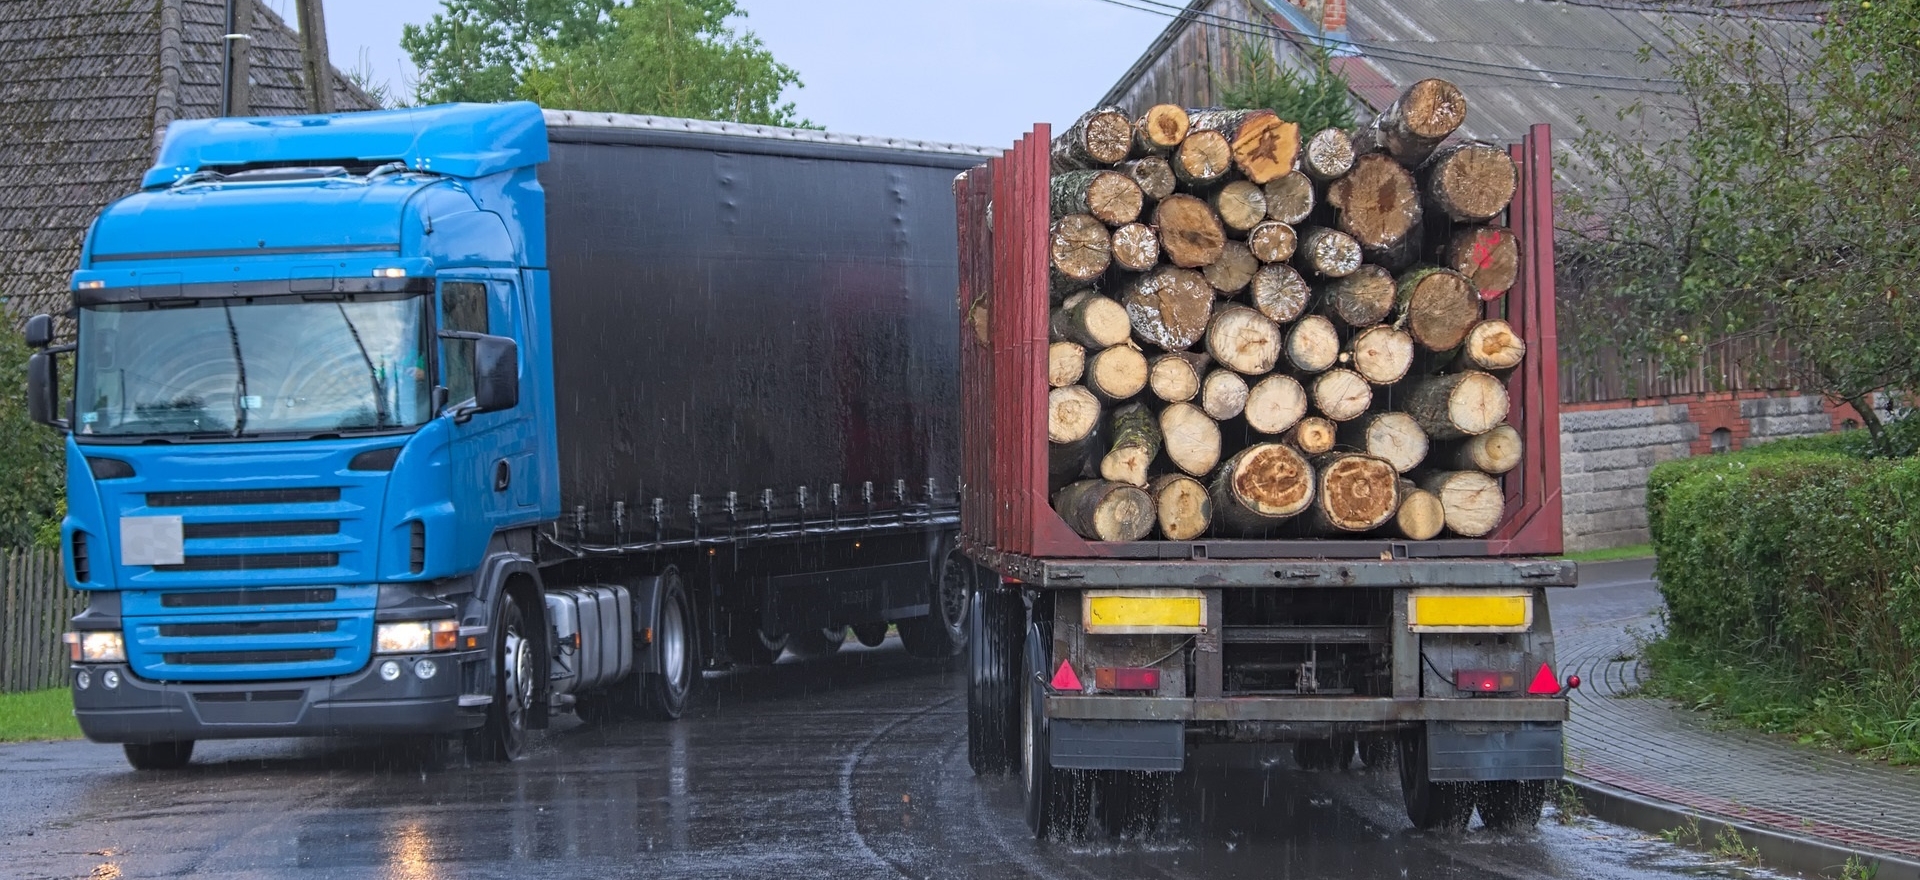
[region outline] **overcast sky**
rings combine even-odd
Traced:
[[[1166,26],[1169,17],[1100,0],[738,0],[749,17],[735,24],[757,33],[778,60],[798,70],[805,87],[789,94],[803,116],[833,131],[993,146],[1006,146],[1034,122],[1066,123],[1097,102]],[[440,0],[325,0],[330,53],[343,70],[365,61],[377,76],[405,93],[414,73],[398,43],[403,23],[424,23],[443,6]],[[294,0],[264,0],[292,24]]]

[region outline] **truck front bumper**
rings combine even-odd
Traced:
[[[348,735],[445,733],[478,727],[484,720],[488,699],[462,696],[469,666],[483,657],[483,651],[426,655],[377,655],[365,668],[353,674],[323,679],[226,683],[206,682],[157,682],[138,679],[125,664],[76,664],[71,667],[75,715],[86,738],[98,742],[146,742],[213,739]],[[416,672],[416,661],[430,659],[439,667],[433,676],[423,679]],[[397,663],[400,675],[388,681],[379,672],[385,662]],[[104,683],[107,671],[118,673],[118,687],[108,688]],[[77,677],[84,671],[90,680],[87,688],[80,688]]]

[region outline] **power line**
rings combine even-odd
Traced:
[[[1652,87],[1660,85],[1678,86],[1681,82],[1672,79],[1564,71],[1494,63],[1422,52],[1396,44],[1299,34],[1338,47],[1346,47],[1387,60],[1421,64],[1439,69],[1537,85],[1572,85],[1651,94],[1673,94],[1677,89]],[[1261,38],[1292,37],[1294,33],[1263,23],[1244,22],[1210,13],[1153,0],[1096,0],[1107,4],[1172,19],[1189,18],[1223,30]]]

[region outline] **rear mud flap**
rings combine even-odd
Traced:
[[[1562,727],[1559,722],[1430,722],[1427,726],[1429,779],[1439,782],[1560,779],[1564,773]]]
[[[1185,754],[1184,723],[1176,721],[1108,721],[1053,718],[1049,722],[1050,755],[1052,766],[1059,769],[1161,771],[1178,772],[1183,768]]]

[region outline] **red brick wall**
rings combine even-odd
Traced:
[[[1562,404],[1562,412],[1580,412],[1675,404],[1686,404],[1688,418],[1699,430],[1698,437],[1692,442],[1690,453],[1694,455],[1709,454],[1712,450],[1712,435],[1715,430],[1724,428],[1729,431],[1732,450],[1746,447],[1751,434],[1750,422],[1741,414],[1741,402],[1772,397],[1802,396],[1758,391],[1710,393],[1630,400]],[[1831,430],[1840,431],[1849,420],[1859,424],[1858,413],[1849,405],[1826,402],[1825,406],[1831,418]]]

